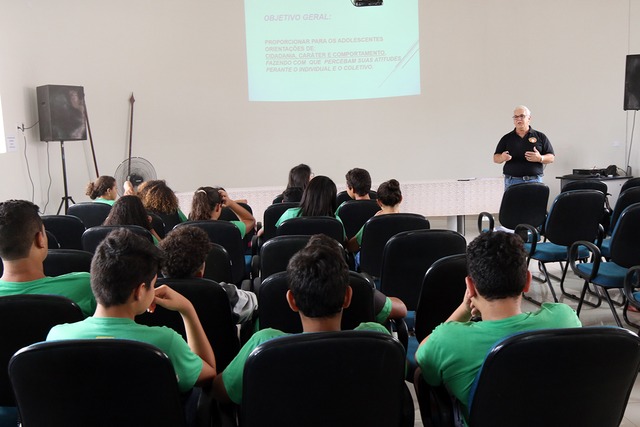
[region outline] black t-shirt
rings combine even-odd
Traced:
[[[503,174],[517,177],[528,176],[543,175],[543,164],[541,163],[527,161],[525,157],[525,152],[532,151],[535,147],[541,155],[550,154],[554,154],[553,148],[547,137],[541,132],[537,131],[530,127],[526,135],[522,138],[516,133],[515,129],[502,137],[497,146],[494,154],[500,154],[507,150],[512,157],[511,160],[504,163]]]

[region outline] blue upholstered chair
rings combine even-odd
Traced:
[[[611,233],[614,229],[616,224],[622,212],[630,205],[640,202],[640,187],[631,187],[621,193],[617,200],[611,216],[611,220],[609,228]],[[604,239],[600,247],[602,255],[606,258],[610,258],[610,250],[611,238],[609,237]]]
[[[640,202],[626,208],[621,215],[612,234],[610,261],[604,262],[599,248],[590,241],[577,241],[570,248],[569,254],[571,267],[575,274],[585,280],[576,312],[579,316],[586,293],[590,282],[600,289],[608,304],[618,326],[622,325],[608,291],[610,289],[623,289],[625,277],[629,268],[640,264]],[[591,262],[579,263],[575,262],[583,256],[578,253],[586,247],[592,254]]]
[[[543,229],[542,234],[547,240],[539,243],[540,235],[537,229],[527,224],[521,224],[516,227],[515,232],[527,234],[530,238],[526,239],[525,248],[529,253],[528,262],[532,259],[539,261],[540,268],[555,302],[558,300],[545,264],[552,262],[565,262],[560,281],[560,286],[563,294],[571,298],[578,299],[578,297],[565,291],[563,285],[568,267],[568,248],[575,242],[579,240],[593,242],[600,236],[601,227],[599,223],[602,216],[605,195],[601,191],[584,189],[560,193],[553,202]],[[578,259],[586,259],[589,254],[587,250],[583,248],[578,253]],[[524,294],[526,299],[539,305],[540,302]]]

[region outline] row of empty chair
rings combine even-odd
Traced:
[[[530,259],[538,261],[542,275],[542,281],[546,283],[553,300],[557,302],[558,298],[552,282],[552,276],[546,268],[546,263],[559,262],[562,267],[562,276],[558,279],[562,295],[578,301],[578,314],[584,304],[596,307],[601,304],[601,296],[605,298],[617,324],[622,325],[615,308],[616,303],[609,295],[608,289],[623,289],[624,277],[629,268],[640,264],[640,188],[638,179],[632,179],[626,183],[612,210],[609,205],[606,196],[606,183],[594,180],[574,181],[564,186],[547,213],[548,189],[544,184],[529,184],[512,186],[505,191],[499,215],[500,224],[522,235],[525,240]],[[577,276],[585,280],[581,295],[575,295],[565,289],[564,282],[569,266]],[[482,232],[495,227],[495,220],[491,214],[484,212],[478,216],[478,230]],[[627,301],[622,300],[623,314],[627,320]],[[527,299],[538,304],[542,302],[525,295]],[[597,287],[596,291],[590,290],[589,283]],[[615,256],[611,250],[611,244],[615,244]],[[596,297],[594,302],[586,297]]]

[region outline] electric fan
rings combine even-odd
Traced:
[[[124,195],[124,184],[127,180],[131,182],[134,188],[136,188],[143,182],[156,179],[157,177],[156,172],[152,164],[146,159],[139,157],[132,157],[125,160],[118,166],[114,175],[118,186],[118,195]]]

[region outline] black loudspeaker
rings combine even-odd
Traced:
[[[634,55],[627,55],[626,60],[625,88],[624,99],[624,110],[640,110],[640,54]]]
[[[82,86],[45,85],[37,88],[37,97],[39,121],[40,141],[63,141],[86,140],[87,136],[85,116],[84,90]]]

